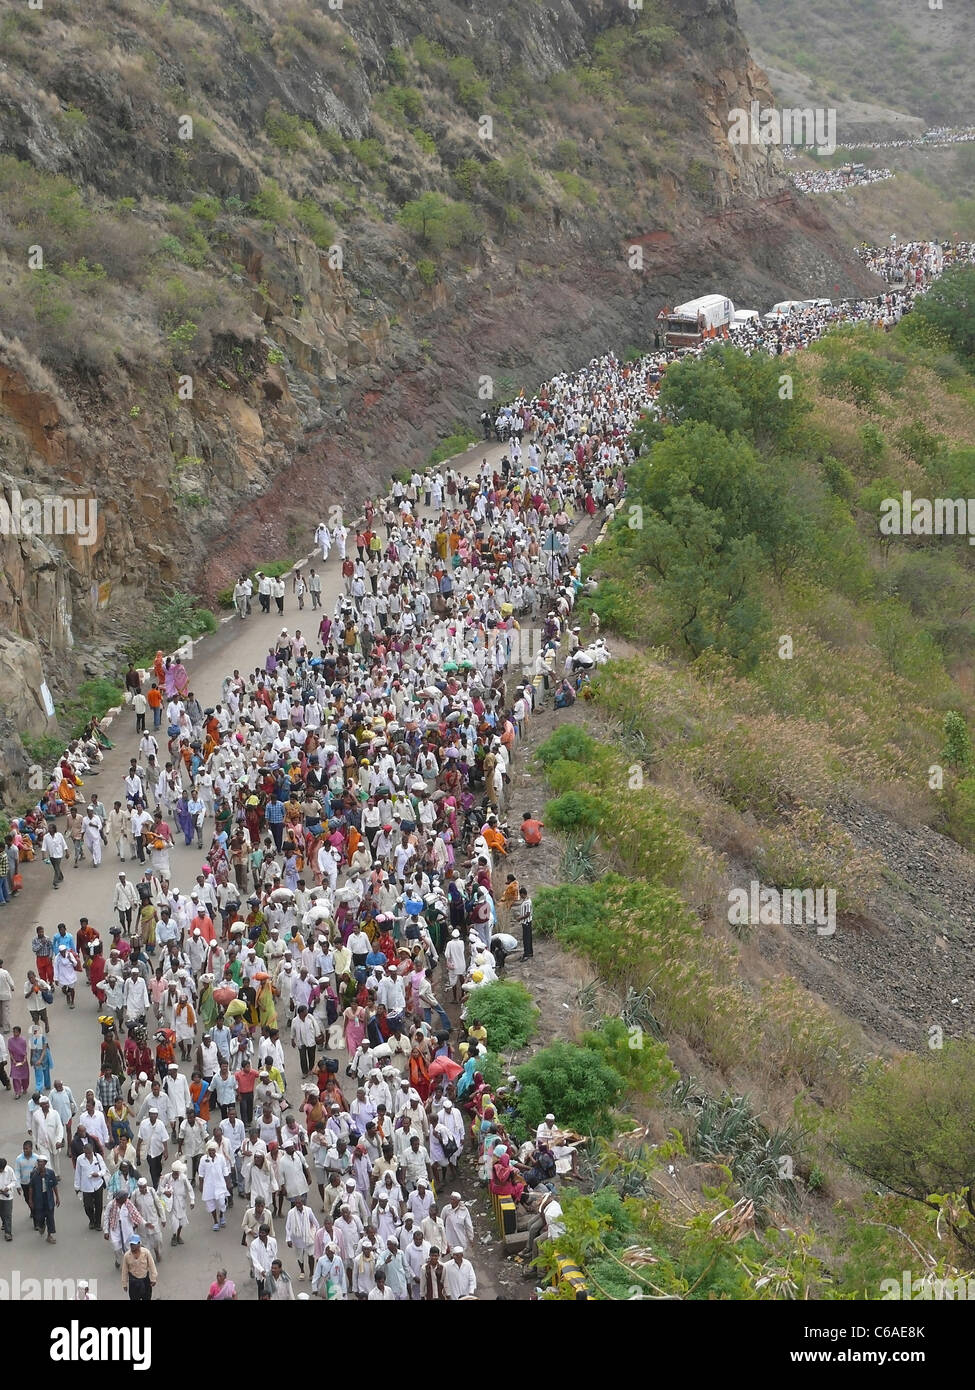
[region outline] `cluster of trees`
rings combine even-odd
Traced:
[[[660,391],[661,421],[643,420],[635,437],[648,450],[632,469],[628,486],[629,513],[614,537],[636,565],[647,572],[671,615],[674,640],[694,657],[711,647],[751,665],[756,659],[766,626],[756,580],[764,567],[783,574],[810,539],[802,499],[794,494],[786,460],[808,406],[792,377],[783,377],[777,360],[722,347],[700,358],[677,362],[668,369]]]

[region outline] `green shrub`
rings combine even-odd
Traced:
[[[407,56],[401,48],[394,46],[387,52],[387,61],[391,74],[401,83],[406,78],[408,70]]]
[[[294,152],[306,148],[315,139],[317,132],[313,123],[294,114],[284,112],[276,102],[267,108],[264,119],[264,127],[270,141],[277,149],[287,152]]]
[[[80,734],[92,718],[101,719],[109,709],[122,705],[124,697],[122,688],[106,678],[96,678],[81,683],[70,700],[58,709],[60,723],[69,730],[69,737],[74,738]]]
[[[595,932],[602,917],[601,894],[596,888],[577,884],[565,884],[557,887],[544,886],[538,889],[533,898],[533,922],[535,931],[542,935],[554,936],[566,934],[571,925],[577,927],[580,931]]]
[[[427,39],[422,34],[413,39],[412,46],[413,56],[424,73],[432,75],[440,71],[446,55],[442,45]]]
[[[437,146],[434,137],[421,127],[417,126],[412,128],[410,132],[416,142],[424,153],[431,156],[437,154]]]
[[[61,757],[65,746],[65,738],[53,735],[43,735],[35,737],[27,734],[21,734],[20,739],[22,745],[29,758],[34,762],[41,765],[45,765],[53,762]]]
[[[585,792],[571,791],[547,803],[544,815],[546,825],[558,830],[573,830],[597,825],[602,817],[603,809],[599,799]]]
[[[487,1030],[487,1046],[495,1052],[513,1051],[523,1047],[536,1031],[539,1012],[528,989],[518,981],[496,981],[477,990],[470,997],[467,1011],[469,1020],[478,1019]]]
[[[195,199],[191,204],[189,209],[190,215],[208,225],[213,225],[220,214],[221,208],[219,199],[208,195],[203,195]]]
[[[419,258],[416,263],[417,272],[423,284],[430,287],[437,280],[437,270],[435,262],[427,258]]]
[[[290,199],[275,179],[268,179],[261,186],[258,192],[250,202],[250,210],[268,224],[279,227],[286,223],[291,214],[292,207]]]
[[[578,727],[566,724],[557,729],[537,748],[537,756],[542,765],[547,768],[553,763],[563,759],[575,762],[586,762],[596,751],[596,741]]]
[[[132,634],[126,646],[126,655],[137,665],[149,665],[158,649],[168,653],[177,647],[181,639],[198,637],[205,632],[213,632],[216,628],[216,620],[212,612],[200,606],[193,595],[174,589],[169,589],[163,595],[149,620]]]
[[[466,450],[471,444],[476,442],[479,437],[475,431],[466,429],[461,425],[456,425],[454,431],[444,439],[432,450],[427,462],[428,467],[436,465],[449,458]]]
[[[302,227],[312,238],[316,246],[322,249],[326,249],[335,243],[336,229],[321,210],[314,198],[306,196],[294,205],[295,216]]]
[[[424,101],[422,95],[417,89],[400,86],[389,87],[385,95],[386,103],[395,111],[405,124],[415,124],[419,122],[424,112]]]
[[[637,1091],[646,1097],[657,1098],[678,1081],[679,1073],[671,1061],[665,1045],[655,1041],[639,1028],[628,1028],[620,1018],[604,1018],[598,1027],[582,1036],[582,1045],[595,1053],[619,1074],[627,1089]]]
[[[560,1125],[580,1133],[607,1136],[612,1133],[611,1111],[622,1097],[625,1087],[621,1075],[594,1050],[558,1041],[541,1050],[515,1072],[521,1088],[518,1095],[518,1126],[523,1132],[533,1134],[547,1113],[554,1113]]]
[[[949,766],[967,770],[972,767],[973,757],[972,741],[964,717],[956,711],[950,711],[944,716],[943,725],[944,742],[941,759]]]

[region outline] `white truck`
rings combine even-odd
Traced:
[[[665,321],[665,345],[673,347],[688,347],[697,346],[707,339],[725,337],[734,317],[735,309],[731,299],[719,294],[709,294],[676,306],[672,309],[666,308],[657,316]]]

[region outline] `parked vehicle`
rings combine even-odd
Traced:
[[[693,347],[708,339],[727,336],[727,330],[733,320],[735,309],[730,299],[718,294],[708,294],[670,309],[664,308],[658,316],[665,321],[665,342],[668,347]]]

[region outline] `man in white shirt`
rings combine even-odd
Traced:
[[[270,1236],[268,1226],[261,1226],[257,1236],[250,1244],[249,1251],[251,1266],[257,1285],[258,1298],[262,1298],[264,1283],[271,1271],[271,1263],[277,1259],[277,1240]]]
[[[50,1104],[48,1097],[42,1096],[38,1106],[31,1116],[30,1125],[35,1155],[45,1155],[52,1170],[59,1171],[61,1153],[65,1146],[65,1132],[63,1123],[60,1117]]]
[[[139,895],[134,884],[128,880],[125,872],[120,870],[113,894],[113,906],[123,931],[128,935],[131,930],[133,911],[139,907]]]
[[[228,1182],[231,1169],[228,1161],[215,1140],[210,1140],[207,1146],[207,1152],[200,1164],[198,1181],[205,1206],[213,1219],[213,1231],[219,1230],[226,1225],[225,1214],[228,1195]]]
[[[538,1213],[528,1227],[528,1240],[526,1262],[530,1264],[537,1256],[539,1241],[556,1239],[565,1233],[565,1225],[562,1219],[563,1211],[554,1193],[546,1193],[539,1202]]]
[[[458,1245],[453,1249],[451,1259],[444,1264],[444,1286],[448,1300],[455,1301],[476,1295],[477,1283],[474,1268],[470,1261],[465,1258],[463,1247]]]
[[[459,992],[466,973],[466,960],[465,947],[459,932],[455,928],[444,949],[444,959],[446,963],[448,972],[448,985],[451,990],[454,1002],[460,1002],[460,996]]]
[[[441,1214],[447,1239],[448,1248],[455,1250],[459,1247],[464,1253],[473,1243],[473,1226],[470,1211],[459,1192],[451,1192],[449,1200],[449,1205],[442,1209]]]
[[[101,1230],[105,1191],[109,1175],[104,1159],[95,1152],[92,1144],[87,1142],[82,1153],[76,1161],[74,1177],[74,1187],[82,1196],[83,1206],[89,1222],[89,1230]]]
[[[43,857],[49,861],[53,870],[53,886],[56,890],[64,878],[61,868],[62,861],[67,852],[67,844],[63,835],[56,827],[54,820],[48,822],[48,829],[42,840],[42,849]]]
[[[125,983],[123,991],[123,997],[125,1013],[125,1020],[127,1025],[139,1024],[145,1019],[149,1008],[149,999],[147,987],[144,980],[134,966],[129,973],[129,977]]]
[[[158,1189],[163,1163],[169,1157],[168,1142],[169,1133],[166,1125],[160,1120],[158,1107],[152,1104],[149,1108],[146,1118],[140,1125],[138,1130],[136,1150],[136,1164],[141,1166],[143,1148],[146,1152],[146,1158],[153,1187]]]

